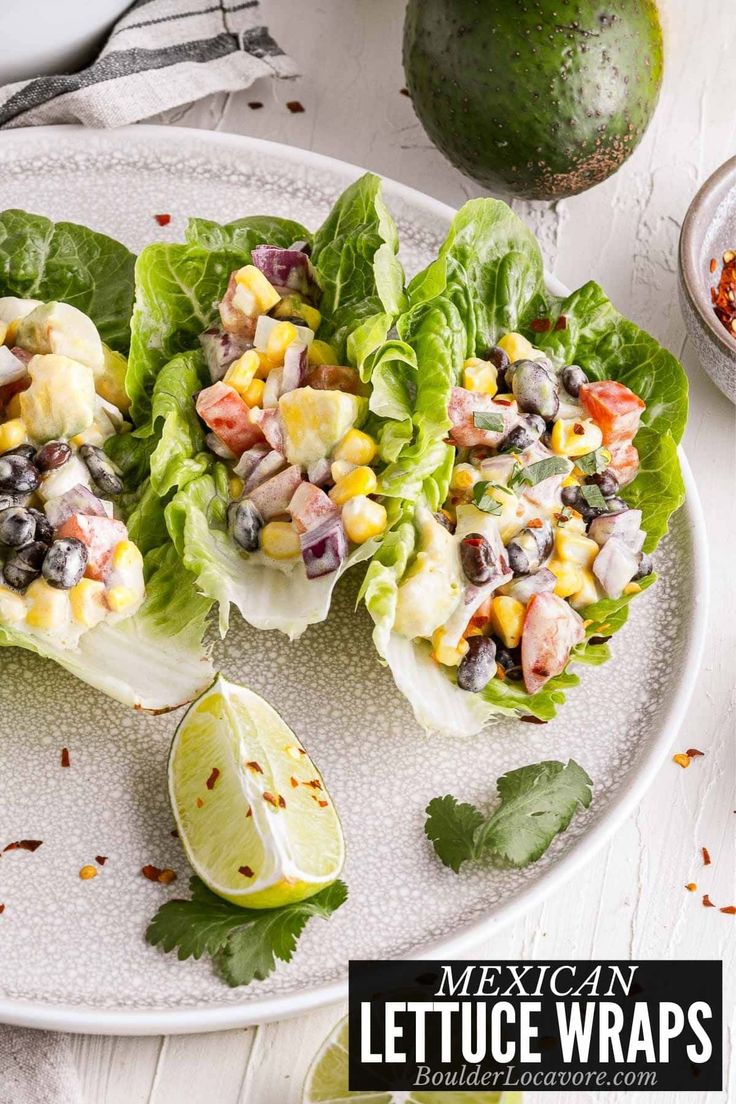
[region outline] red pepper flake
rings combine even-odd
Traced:
[[[204,803],[203,799],[201,797],[197,797],[196,802],[196,806],[201,809],[203,807]]]
[[[141,868],[141,873],[148,881],[157,882],[160,874],[162,873],[162,869],[148,863]]]
[[[293,788],[297,788],[299,784],[298,780],[293,776],[290,776],[290,784]]]
[[[718,284],[716,289],[711,288],[711,295],[715,314],[726,330],[733,335],[736,331],[736,250],[727,250],[723,255],[723,265]]]
[[[177,876],[174,870],[170,868],[164,868],[159,874],[157,881],[161,884],[168,885],[175,881]]]
[[[736,915],[736,906],[732,905],[728,905],[730,906],[721,907],[719,912],[729,915]]]
[[[165,213],[154,215],[154,218],[158,225],[162,227],[168,225],[171,221],[171,214]]]
[[[254,872],[249,866],[245,865],[238,868],[239,873],[244,876],[250,878],[254,877]]]
[[[507,399],[499,398],[494,398],[495,405],[508,406],[512,406],[512,401]]]
[[[263,770],[257,761],[247,761],[245,765],[249,769],[256,773],[263,774]]]
[[[285,809],[286,807],[286,802],[283,796],[282,795],[278,795],[278,806],[281,808]]]
[[[585,432],[584,426],[580,423],[576,422],[573,427],[573,432],[577,435],[583,435]]]
[[[4,912],[5,908],[5,904],[0,904],[0,915]]]
[[[275,807],[278,807],[278,800],[275,795],[268,791],[264,791],[262,796],[265,801]]]
[[[68,748],[64,747],[61,752],[60,762],[61,768],[70,768],[70,757],[69,753]]]
[[[408,88],[404,87],[403,86],[400,90],[400,94],[409,97],[410,95]]]
[[[504,681],[506,677],[505,670],[500,664],[496,664],[496,676],[499,680]]]
[[[265,105],[260,101],[248,101],[248,107],[253,110],[257,110],[261,109]]]
[[[552,321],[548,318],[539,318],[531,321],[531,330],[537,333],[544,333],[549,331],[552,327]]]
[[[532,518],[527,524],[527,528],[543,528],[543,523],[542,519],[538,518]]]
[[[694,893],[697,889],[697,884],[693,882],[692,882],[685,884],[685,888],[689,891]]]
[[[23,850],[31,852],[34,852],[41,846],[43,841],[39,840],[24,839],[22,840],[12,842],[3,849],[3,853],[16,850]]]
[[[246,819],[252,817],[252,809],[249,805],[246,815]]]
[[[214,767],[208,779],[207,778],[206,786],[208,790],[212,790],[214,787],[216,782],[220,775],[220,770],[216,767]]]
[[[537,724],[546,724],[547,722],[540,718],[532,715],[526,715],[519,718],[523,722]]]
[[[711,908],[715,907],[707,894],[705,894],[702,899],[702,903],[704,907]]]
[[[717,266],[717,261],[715,257],[711,258],[709,268],[711,273],[712,273],[716,270]]]
[[[328,806],[328,802],[325,800],[318,800],[318,803],[319,807],[324,808]]]
[[[710,865],[712,860],[709,852],[706,847],[702,847],[702,851],[703,863],[706,866]]]
[[[295,100],[293,101],[287,101],[286,106],[292,114],[303,113],[305,110],[304,106],[302,105],[300,101]]]
[[[555,331],[559,331],[567,329],[567,316],[563,314],[560,314],[556,322],[554,327]]]
[[[320,790],[322,789],[322,785],[319,779],[316,778],[303,783],[304,785],[314,789]]]
[[[686,754],[691,758],[703,757],[705,753],[695,748],[688,748]]]
[[[107,856],[97,855],[95,857],[95,861],[99,866],[104,866],[107,860]]]

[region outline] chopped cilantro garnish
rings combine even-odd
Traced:
[[[575,465],[587,475],[598,473],[606,469],[610,456],[608,452],[602,448],[598,449],[575,458]]]
[[[594,484],[583,484],[580,488],[581,494],[588,506],[595,509],[603,510],[607,510],[607,504],[599,487]]]
[[[570,469],[570,462],[562,457],[549,457],[524,467],[517,467],[513,470],[509,481],[511,486],[515,487],[523,484],[533,486],[545,479],[558,474],[567,474]]]
[[[497,515],[502,512],[502,507],[500,503],[488,493],[488,488],[498,486],[488,481],[478,481],[473,488],[473,499],[478,509],[490,514]]]
[[[493,432],[502,432],[504,428],[504,420],[501,414],[477,411],[473,415],[473,423],[476,428]]]

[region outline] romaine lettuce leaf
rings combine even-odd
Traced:
[[[224,224],[200,218],[189,219],[185,235],[186,243],[215,252],[230,251],[244,258],[240,264],[248,263],[252,249],[258,245],[267,244],[286,248],[298,242],[311,242],[311,233],[298,222],[271,216],[249,216]]]
[[[55,223],[42,216],[15,209],[0,212],[0,295],[66,302],[83,311],[94,321],[104,342],[114,349],[126,352],[130,342],[130,325],[134,288],[134,255],[121,243],[81,225],[65,222]]]

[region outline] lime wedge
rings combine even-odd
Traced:
[[[339,819],[322,778],[298,739],[276,711],[260,696],[221,677],[188,709],[174,736],[169,759],[169,792],[179,835],[193,869],[215,894],[247,908],[268,908],[308,898],[336,879],[344,863],[344,842]]]
[[[315,1057],[308,1073],[303,1091],[302,1104],[340,1104],[345,1101],[354,1101],[358,1104],[439,1104],[522,1104],[522,1094],[515,1092],[483,1091],[441,1092],[413,1090],[409,1092],[348,1091],[348,1022],[345,1018],[336,1027],[326,1040]]]

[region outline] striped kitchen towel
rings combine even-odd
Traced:
[[[125,125],[217,92],[240,90],[264,76],[289,77],[298,75],[293,62],[279,47],[262,23],[259,0],[137,0],[118,21],[101,53],[90,66],[74,74],[36,77],[0,88],[0,126],[9,127],[77,122],[91,127],[113,127]]]

